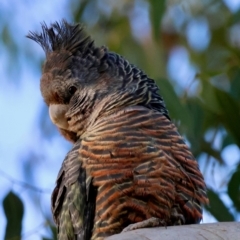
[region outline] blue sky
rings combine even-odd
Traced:
[[[14,34],[16,43],[21,45],[29,51],[36,53],[35,59],[28,59],[24,52],[18,53],[20,64],[19,69],[14,69],[14,65],[9,68],[8,63],[8,53],[2,46],[0,40],[0,107],[1,111],[0,130],[1,134],[0,141],[1,163],[0,170],[17,180],[25,182],[29,178],[28,183],[36,186],[42,189],[47,189],[46,193],[40,194],[13,182],[8,179],[0,173],[0,186],[1,190],[0,199],[1,202],[10,189],[19,194],[25,205],[23,232],[23,239],[41,239],[40,236],[48,234],[44,227],[44,221],[43,214],[50,214],[50,195],[55,183],[56,177],[63,158],[70,147],[59,135],[48,142],[43,141],[39,127],[39,119],[43,103],[39,88],[39,81],[42,70],[30,63],[35,61],[35,64],[44,58],[44,54],[39,46],[25,37],[29,30],[40,30],[40,22],[45,21],[49,23],[64,18],[71,20],[69,11],[66,11],[66,1],[63,0],[59,1],[53,0],[44,5],[42,1],[27,1],[23,2],[13,1],[1,1],[1,19],[0,30],[5,21],[11,21],[10,28]],[[33,152],[39,153],[44,157],[37,162],[37,171],[33,172],[29,172],[28,168],[29,148]],[[2,206],[0,208],[0,222],[5,225],[6,224]],[[0,239],[4,238],[4,227],[0,227]],[[40,152],[44,148],[44,153]]]
[[[55,184],[56,177],[62,161],[70,146],[57,132],[50,140],[43,140],[39,125],[39,118],[43,103],[39,88],[39,81],[41,74],[41,70],[34,65],[45,57],[41,48],[33,42],[25,38],[29,30],[40,30],[40,22],[44,21],[48,23],[64,18],[71,21],[70,10],[66,8],[68,0],[56,0],[44,2],[39,0],[31,1],[15,1],[1,0],[0,32],[5,21],[10,22],[9,27],[14,34],[16,43],[23,46],[23,51],[26,47],[28,54],[20,51],[17,58],[20,63],[20,67],[16,69],[14,64],[9,65],[9,56],[8,49],[4,49],[0,38],[0,107],[1,111],[0,126],[0,151],[1,155],[0,174],[0,203],[10,189],[19,194],[25,205],[23,233],[23,240],[28,239],[39,240],[41,235],[49,235],[44,226],[44,220],[43,215],[48,215],[50,218],[50,193]],[[195,73],[196,69],[190,64],[187,52],[182,48],[178,48],[171,56],[168,67],[169,76],[174,80],[180,82],[184,87]],[[201,44],[193,41],[200,39],[202,43],[208,42],[207,27],[204,21],[200,20],[189,27],[189,41],[193,44]],[[29,184],[37,185],[40,189],[45,189],[47,192],[40,194],[34,193],[29,189],[19,185],[2,174],[1,171],[18,180],[26,182],[27,178]],[[239,158],[239,149],[235,146],[229,146],[224,153],[224,158],[228,159],[229,166],[235,165]],[[230,9],[234,11],[240,7],[240,0],[225,0]],[[219,185],[223,176],[227,176],[227,172],[219,169],[222,173],[216,176],[216,181]],[[143,26],[147,26],[148,22],[146,11],[141,8],[143,19]],[[0,205],[0,222],[6,224],[2,207]],[[206,214],[203,222],[211,222],[215,219]],[[139,21],[133,21],[133,27],[136,31],[140,28]],[[30,156],[35,161],[37,161],[37,170],[31,166]],[[0,239],[3,239],[4,233],[4,228],[0,227]],[[38,153],[41,157],[40,159],[34,158],[34,153]],[[191,38],[191,35],[200,34],[199,38]],[[35,57],[32,59],[28,59],[31,54]],[[203,170],[204,166],[200,160],[200,165]],[[202,31],[195,31],[200,26]],[[30,148],[33,155],[29,155]],[[176,75],[176,71],[181,74]],[[50,120],[47,124],[51,125]]]

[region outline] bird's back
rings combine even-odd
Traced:
[[[154,217],[162,219],[166,225],[198,223],[202,217],[202,211],[201,204],[207,203],[204,180],[199,170],[198,165],[182,138],[178,133],[175,127],[162,113],[139,106],[134,106],[123,109],[113,114],[101,118],[88,128],[82,138],[81,147],[79,151],[83,165],[83,167],[86,171],[87,176],[91,176],[93,180],[92,184],[98,189],[96,200],[96,208],[92,238],[96,239],[118,233],[129,224],[139,222]]]

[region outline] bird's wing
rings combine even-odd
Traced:
[[[80,150],[80,154],[83,162],[83,166],[88,174],[93,177],[93,185],[98,187],[98,194],[96,200],[96,210],[93,233],[94,238],[107,236],[120,231],[128,224],[141,221],[151,217],[155,217],[164,218],[169,225],[175,224],[174,220],[179,221],[178,216],[183,216],[184,223],[194,223],[199,222],[202,216],[202,211],[201,204],[208,203],[203,177],[199,170],[198,164],[180,135],[178,133],[175,126],[163,114],[140,106],[127,108],[109,116],[103,117],[91,127],[83,138]]]
[[[79,156],[79,149],[81,145],[81,141],[78,141],[67,155],[58,174],[57,183],[52,195],[52,212],[56,223],[58,228],[58,240],[65,240],[69,239],[90,240],[92,230],[95,211],[96,188],[92,184],[91,177],[87,178],[85,169],[82,168],[82,162]]]

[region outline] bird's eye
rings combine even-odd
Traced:
[[[68,89],[69,93],[72,95],[76,92],[77,88],[74,86],[70,86]]]

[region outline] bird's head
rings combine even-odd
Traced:
[[[67,139],[74,142],[83,134],[91,121],[93,121],[102,114],[113,111],[117,108],[125,107],[131,105],[143,105],[155,110],[160,110],[167,114],[163,101],[159,94],[157,93],[158,89],[154,81],[150,79],[140,70],[120,56],[114,53],[109,52],[105,47],[95,47],[93,41],[85,33],[81,24],[71,25],[64,20],[60,23],[56,22],[49,27],[42,23],[42,33],[39,34],[30,32],[27,37],[35,41],[41,45],[46,54],[46,60],[43,69],[40,86],[42,95],[49,108],[49,114],[52,121]]]

